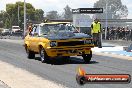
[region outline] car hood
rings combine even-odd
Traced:
[[[48,38],[50,40],[62,40],[76,38],[91,38],[91,36],[87,34],[81,33],[76,33],[69,31],[60,31],[62,32],[58,32],[53,34],[45,35],[44,37]]]

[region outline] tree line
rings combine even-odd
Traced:
[[[1,26],[5,28],[11,28],[12,25],[17,25],[21,27],[22,28],[23,28],[24,18],[24,2],[19,2],[21,1],[17,2],[14,4],[6,4],[6,11],[0,11],[0,20],[3,25],[0,25]],[[29,3],[26,3],[26,16],[27,22],[44,22],[45,19],[65,19],[72,20],[72,9],[67,5],[64,9],[64,10],[63,14],[60,14],[56,11],[51,11],[47,12],[46,17],[44,11],[41,9],[35,9],[33,5]]]
[[[100,0],[96,2],[95,2],[93,7],[96,8],[103,8],[103,13],[101,14],[95,14],[96,18],[103,19],[107,18],[106,17],[106,3],[107,5],[107,13],[108,19],[117,19],[126,18],[128,15],[128,9],[126,5],[123,5],[122,1],[120,0]],[[0,11],[0,24],[2,23],[4,25],[0,25],[0,26],[7,28],[11,28],[12,25],[18,25],[22,28],[23,28],[24,14],[24,2],[20,2],[20,1],[13,4],[6,4],[6,11]],[[55,11],[50,11],[46,13],[41,9],[36,9],[32,4],[28,3],[26,3],[27,21],[33,21],[40,22],[44,22],[45,19],[61,19],[72,20],[72,10],[67,4],[64,8],[63,14],[62,12],[61,14],[54,10]],[[19,18],[18,16],[19,14]]]
[[[95,4],[94,2],[94,7],[97,8],[103,8],[103,10],[104,10],[102,14],[96,14],[97,19],[98,18],[102,18],[105,19],[106,17],[106,12],[107,14],[107,18],[110,19],[120,19],[125,18],[126,19],[128,15],[128,10],[127,6],[123,4],[121,0],[101,0],[97,1]],[[105,10],[107,9],[107,11]],[[107,5],[107,8],[106,7]]]

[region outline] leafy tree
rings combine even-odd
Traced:
[[[71,8],[67,5],[64,9],[64,18],[68,20],[72,20],[72,12]]]
[[[44,16],[44,11],[41,9],[36,9],[35,11],[35,15],[36,21],[42,21],[44,18],[43,14]]]
[[[49,19],[58,19],[59,16],[57,11],[50,11],[49,13],[48,11],[46,18]]]
[[[0,12],[0,28],[4,27],[3,26],[3,14],[1,10]]]
[[[20,22],[20,26],[22,26],[24,13],[24,2],[17,2],[14,4],[7,4],[6,7],[6,11],[9,15],[11,20],[11,25],[18,25],[18,8],[19,6],[19,10],[20,14],[19,12],[20,16],[19,14],[20,18],[19,16],[20,19],[19,24]],[[26,7],[27,17],[28,20],[34,20],[34,17],[35,9],[30,3],[26,3]]]
[[[1,20],[0,18],[1,23],[1,27],[10,28],[11,27],[10,20],[11,20],[9,14],[5,11],[0,11],[0,16]],[[7,23],[9,24],[6,24]],[[7,25],[8,25],[8,26],[7,27]]]
[[[10,21],[11,20],[7,19],[5,21],[4,27],[6,28],[10,28],[11,26]]]
[[[18,26],[23,27],[24,19],[24,2],[19,2],[21,1],[17,2],[14,4],[7,4],[6,7],[6,12],[8,15],[10,19],[10,24],[13,25],[20,25]],[[33,4],[27,3],[26,4],[26,15],[27,19],[26,17],[27,21],[42,21],[40,20],[44,18],[43,17],[44,11],[41,9],[36,9],[31,5]],[[18,7],[19,9],[19,24],[18,21]]]
[[[101,0],[97,1],[95,4],[94,2],[94,7],[97,8],[103,8],[104,10],[105,11],[101,14],[96,14],[97,18],[104,19],[105,18],[106,10],[106,2],[107,4],[107,11],[108,19],[117,19],[126,18],[128,15],[128,10],[127,6],[122,4],[121,0]]]

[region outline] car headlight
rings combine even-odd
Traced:
[[[84,40],[84,44],[92,44],[92,40]]]
[[[50,47],[54,47],[57,46],[57,42],[56,41],[52,41],[51,43],[50,41]]]

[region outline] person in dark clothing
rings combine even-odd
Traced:
[[[131,42],[132,40],[132,30],[131,28],[130,37]]]

